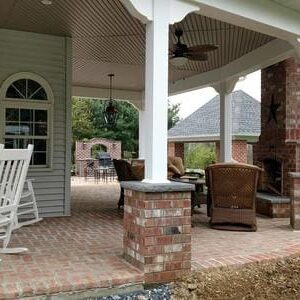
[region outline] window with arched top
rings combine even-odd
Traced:
[[[26,78],[27,79],[23,78],[24,79],[19,79],[11,83],[6,92],[5,98],[10,99],[16,99],[35,100],[48,100],[47,94],[45,90],[41,84],[34,80]]]
[[[4,124],[1,124],[2,132],[1,136],[6,148],[26,148],[28,144],[34,144],[34,150],[31,162],[31,166],[35,168],[49,168],[51,165],[51,156],[52,140],[51,136],[52,126],[52,116],[53,94],[49,84],[45,79],[36,74],[22,72],[11,76],[2,84],[0,101],[1,107],[1,120],[4,120]]]

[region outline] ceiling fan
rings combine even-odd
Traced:
[[[182,66],[190,60],[197,61],[206,61],[208,58],[207,52],[213,51],[218,49],[218,46],[214,45],[206,44],[189,47],[181,42],[181,38],[183,34],[183,30],[181,29],[176,29],[175,31],[175,35],[177,38],[177,43],[173,45],[171,49],[170,50],[170,63],[176,67]]]

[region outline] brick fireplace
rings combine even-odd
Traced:
[[[264,168],[265,171],[262,177],[261,184],[261,188],[263,191],[274,195],[289,196],[290,192],[290,182],[288,172],[300,172],[300,158],[299,153],[300,147],[300,66],[291,58],[261,70],[261,134],[258,143],[253,147],[254,164]]]
[[[262,188],[270,193],[288,196],[290,187],[289,182],[288,172],[299,172],[300,168],[299,146],[300,144],[300,67],[292,57],[262,70],[261,75],[261,135],[258,142],[254,147],[254,163],[264,168],[265,172],[262,181]]]

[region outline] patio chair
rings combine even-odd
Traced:
[[[128,161],[120,159],[121,160],[114,159],[113,162],[117,175],[119,183],[121,181],[132,181],[141,180],[141,179],[137,177],[134,173],[131,165]],[[120,195],[118,203],[118,207],[120,210],[120,207],[124,205],[124,190],[121,186],[120,191]]]
[[[2,249],[0,249],[0,253],[11,254],[20,253],[28,250],[25,248],[7,248],[8,244],[9,244],[12,232],[15,228],[16,224],[18,206],[21,198],[24,185],[33,149],[33,145],[29,145],[27,149],[4,149],[4,145],[0,145],[0,238],[3,242]]]
[[[26,226],[31,225],[42,220],[39,216],[35,195],[32,183],[33,179],[26,179],[25,182],[24,187],[18,207],[15,223],[14,229],[17,229],[23,226]]]
[[[245,164],[231,163],[221,163],[219,164],[211,165],[206,168],[206,179],[208,190],[208,212],[211,218],[210,221],[211,227],[217,229],[230,230],[253,231],[257,231],[255,203],[256,199],[256,193],[258,180],[261,169],[255,166]]]

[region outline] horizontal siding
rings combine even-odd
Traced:
[[[30,170],[28,176],[34,179],[33,185],[38,203],[39,211],[42,217],[51,216],[60,216],[64,215],[65,193],[65,145],[66,141],[65,130],[66,123],[65,118],[66,111],[65,106],[66,83],[65,79],[66,75],[65,60],[66,51],[64,38],[47,35],[44,35],[0,29],[0,85],[9,76],[15,73],[22,72],[30,72],[37,73],[48,81],[52,89],[54,95],[53,116],[53,129],[52,134],[53,138],[52,159],[52,169],[47,171]],[[0,137],[1,142],[4,137]]]

